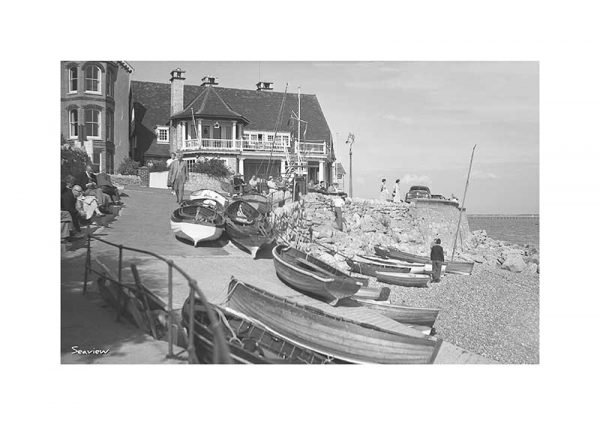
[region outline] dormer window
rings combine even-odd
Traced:
[[[165,126],[159,126],[161,127],[157,127],[156,131],[157,135],[157,143],[166,144],[170,143],[169,142],[169,128]]]
[[[78,71],[77,67],[71,67],[69,70],[69,93],[76,93],[78,89]]]
[[[88,66],[85,71],[85,91],[90,93],[94,93],[101,94],[101,71],[99,67],[95,66]]]

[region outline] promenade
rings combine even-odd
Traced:
[[[346,307],[334,307],[298,293],[281,282],[275,272],[270,252],[267,248],[254,259],[225,238],[196,247],[177,240],[171,232],[169,218],[172,211],[177,205],[169,190],[132,187],[126,189],[125,207],[119,211],[119,216],[106,228],[97,229],[94,234],[109,242],[129,247],[151,251],[173,261],[197,281],[199,287],[210,302],[217,304],[224,302],[229,282],[232,276],[250,284],[307,305],[313,305],[324,311],[345,317],[366,320],[370,323],[392,330],[403,331],[407,327],[369,310]],[[67,249],[62,256],[62,337],[61,352],[63,361],[79,357],[72,354],[72,346],[85,343],[69,339],[77,336],[70,334],[72,319],[68,314],[77,314],[82,307],[77,306],[77,298],[73,298],[81,286],[85,253],[85,239],[81,239]],[[168,299],[167,276],[167,265],[154,257],[130,251],[123,251],[123,278],[125,282],[134,283],[129,264],[136,264],[143,283],[166,303]],[[435,363],[495,363],[445,342]],[[103,266],[116,276],[118,267],[118,249],[93,239],[91,243],[93,261]],[[86,345],[102,349],[104,328],[115,326],[114,322],[108,327],[106,320],[101,320],[97,324],[89,323]],[[179,310],[189,294],[187,282],[175,271],[173,277],[173,307]],[[113,321],[116,313],[97,299],[97,290],[91,276],[87,295],[81,295],[81,303],[87,303],[108,311]],[[161,363],[161,352],[148,348],[147,358],[121,355],[122,362]],[[110,335],[115,342],[122,337],[129,341],[142,341],[141,336],[126,333]],[[119,354],[122,346],[119,341],[118,345],[111,345],[114,355]],[[111,357],[100,357],[99,362],[111,363]],[[133,343],[125,346],[128,350]]]

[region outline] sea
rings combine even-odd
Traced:
[[[471,231],[484,229],[487,234],[491,238],[521,245],[532,245],[539,249],[539,215],[468,215],[469,226]]]

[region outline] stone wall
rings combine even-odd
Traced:
[[[412,203],[409,208],[409,212],[415,226],[421,234],[424,244],[422,254],[428,254],[430,244],[434,239],[439,238],[442,240],[442,245],[447,252],[451,253],[456,235],[460,211],[455,205],[442,203],[436,204],[426,203],[428,204]],[[465,211],[463,212],[457,242],[457,249],[462,251],[470,236],[470,231]]]
[[[112,183],[127,186],[140,186],[141,184],[141,179],[139,176],[135,175],[128,175],[112,174],[110,175]]]
[[[190,173],[189,179],[185,186],[186,190],[193,191],[203,189],[210,189],[218,191],[222,191],[231,192],[232,190],[231,184],[227,178],[218,178],[199,173]]]

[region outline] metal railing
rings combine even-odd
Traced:
[[[194,325],[196,296],[206,309],[210,323],[210,327],[213,333],[213,363],[232,363],[229,351],[221,324],[206,298],[198,286],[196,280],[192,279],[186,272],[171,260],[149,251],[128,247],[103,240],[99,237],[88,234],[84,272],[83,293],[85,294],[87,290],[88,273],[94,273],[118,285],[122,288],[126,287],[122,280],[123,260],[123,250],[130,251],[148,255],[156,258],[166,263],[168,267],[168,358],[178,358],[179,354],[173,355],[173,316],[173,270],[179,272],[187,281],[189,289],[189,306],[188,345],[187,349],[188,355],[188,363],[197,363],[198,361],[195,350],[194,340],[195,336]],[[91,263],[91,238],[106,244],[118,248],[118,274],[116,279],[108,275],[106,271],[94,270]],[[117,320],[120,319],[122,307],[121,297],[122,291],[119,291],[119,298],[117,302]]]

